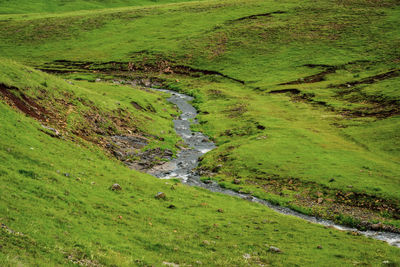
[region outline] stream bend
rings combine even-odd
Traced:
[[[336,224],[332,221],[319,218],[303,214],[282,206],[275,205],[265,200],[260,199],[247,194],[240,193],[221,187],[214,181],[206,183],[202,182],[199,175],[193,171],[197,166],[201,156],[215,148],[215,144],[206,136],[200,132],[194,132],[190,129],[191,124],[196,124],[197,111],[190,103],[194,98],[174,91],[163,89],[152,89],[167,93],[171,95],[168,101],[176,105],[181,112],[180,117],[174,120],[174,127],[177,134],[181,136],[188,148],[180,151],[176,158],[165,164],[149,171],[152,175],[162,179],[169,179],[176,178],[181,180],[185,184],[205,188],[213,192],[217,192],[237,197],[264,205],[282,214],[294,216],[310,222],[332,227],[340,230],[356,232],[365,236],[384,241],[393,246],[400,247],[400,234],[388,232],[373,231],[371,230],[364,231]]]

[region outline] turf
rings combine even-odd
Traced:
[[[170,3],[179,2],[181,1],[161,0],[134,0],[94,0],[88,1],[74,0],[70,1],[56,0],[49,1],[39,0],[29,1],[23,0],[18,2],[9,0],[0,0],[0,14],[15,14],[38,13],[58,13],[85,10],[113,8],[135,6],[141,6],[163,4]]]
[[[194,105],[200,110],[198,130],[205,131],[219,147],[205,155],[199,167],[204,179],[215,179],[222,186],[249,193],[292,208],[360,227],[366,227],[360,222],[377,223],[399,227],[400,191],[400,130],[399,103],[400,55],[400,7],[398,1],[341,0],[333,1],[259,1],[226,0],[176,3],[135,2],[94,2],[90,5],[74,1],[63,7],[56,1],[45,8],[38,4],[27,10],[23,1],[18,8],[9,3],[0,9],[0,54],[5,58],[0,65],[0,82],[19,89],[13,92],[22,92],[60,115],[66,131],[84,145],[72,153],[86,153],[87,146],[101,143],[102,135],[91,132],[92,122],[83,119],[93,108],[105,118],[113,117],[120,108],[133,118],[128,126],[151,139],[150,146],[176,151],[175,145],[179,140],[172,131],[171,119],[177,112],[164,103],[165,98],[142,90],[113,84],[111,80],[152,78],[162,81],[163,86],[195,96]],[[187,235],[179,241],[187,247],[186,256],[178,250],[176,258],[165,260],[189,264],[199,260],[205,264],[244,265],[243,254],[250,241],[260,245],[260,234],[255,232],[224,232],[227,238],[239,246],[240,253],[230,252],[227,243],[216,251],[222,255],[220,263],[196,249],[206,249],[208,242],[198,241],[196,246],[187,241],[198,228],[191,228],[195,219],[223,215],[193,211],[187,225]],[[325,254],[318,259],[306,245],[324,236],[333,244],[340,244],[321,230],[321,236],[308,240],[306,230],[292,238],[298,245],[291,243],[285,249],[294,248],[292,254],[277,260],[267,253],[265,263],[287,265],[298,263],[302,256],[308,264],[324,265],[323,257],[341,265],[369,262],[356,259],[365,247],[351,242],[364,238],[346,236],[342,249],[349,254]],[[143,253],[143,265],[161,264],[159,253],[172,255],[158,245],[142,246],[157,236],[129,240],[127,247],[136,248],[138,252],[123,248],[111,237],[86,254],[105,264],[130,264]],[[224,203],[237,212],[230,217],[241,227],[268,210],[257,206],[251,215],[240,217],[240,212],[254,206],[227,197],[211,195],[198,189],[181,187],[188,199],[194,194],[212,198],[213,203]],[[126,182],[132,173],[103,155],[96,146],[91,151],[100,157],[96,166],[111,166],[95,183],[105,179],[102,189],[94,194],[104,194],[116,175]],[[156,206],[140,208],[142,220],[158,207],[152,196],[161,189],[150,191],[150,187],[164,184],[134,171],[140,181],[136,188],[144,190],[141,197]],[[21,178],[47,172],[48,165],[31,170],[20,167],[2,176],[11,177],[16,173]],[[13,114],[3,118],[4,134],[16,132]],[[99,129],[125,133],[128,127],[121,127],[109,120]],[[75,104],[71,115],[56,100],[64,96]],[[75,84],[69,84],[61,79],[22,66],[9,59],[55,74]],[[131,101],[139,102],[140,106],[155,105],[156,114],[135,109]],[[319,232],[318,227],[298,222],[296,228]],[[291,219],[278,216],[276,227],[293,224]],[[114,250],[125,259],[122,263],[110,258]],[[379,264],[375,255],[368,255],[371,265]],[[23,165],[17,161],[4,163],[3,167]],[[27,219],[20,217],[11,227],[19,226]],[[93,101],[88,109],[78,98]],[[32,234],[30,229],[21,226],[20,231]],[[35,234],[33,240],[50,237]],[[13,137],[6,137],[3,142],[8,144]],[[130,229],[136,229],[137,224],[129,224]],[[11,111],[3,105],[4,114]],[[82,163],[80,171],[89,167]],[[110,250],[102,253],[102,246]],[[224,260],[236,255],[232,261]],[[38,213],[44,206],[37,206]],[[46,149],[58,150],[46,145]],[[99,78],[103,82],[92,82]]]
[[[158,180],[148,175],[128,169],[123,164],[104,155],[103,151],[94,145],[66,140],[61,141],[42,132],[40,123],[1,102],[0,106],[1,134],[0,148],[1,168],[1,240],[0,261],[2,266],[29,265],[49,265],[86,264],[91,266],[106,265],[128,266],[135,265],[159,265],[167,263],[202,265],[223,265],[268,264],[280,266],[302,263],[314,265],[326,265],[326,258],[330,259],[329,264],[381,264],[384,260],[397,265],[398,249],[377,241],[308,223],[296,218],[280,215],[260,205],[182,185],[173,181]],[[110,186],[118,182],[122,187],[122,191],[111,191]],[[160,191],[166,194],[166,200],[156,199],[155,194]],[[284,252],[276,253],[268,251],[271,245],[278,247]]]

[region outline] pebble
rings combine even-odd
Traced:
[[[247,253],[243,255],[243,258],[248,259],[252,258],[251,257],[251,255]]]
[[[166,194],[162,192],[158,192],[155,196],[155,198],[160,199],[166,199]]]
[[[111,188],[112,191],[118,191],[122,190],[122,187],[118,184],[116,183],[112,185]]]
[[[278,248],[273,246],[270,246],[269,249],[270,252],[279,253],[283,252]]]

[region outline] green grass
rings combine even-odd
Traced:
[[[182,185],[173,181],[159,180],[151,176],[128,169],[121,163],[105,156],[103,151],[88,143],[84,146],[72,141],[53,138],[40,131],[41,127],[38,122],[1,103],[0,130],[1,186],[0,203],[1,223],[8,227],[1,229],[1,239],[0,262],[2,266],[29,265],[66,265],[72,261],[96,264],[125,266],[138,265],[152,265],[161,266],[164,261],[180,264],[207,265],[255,265],[259,263],[284,266],[302,263],[309,265],[323,265],[380,264],[386,260],[393,264],[398,264],[398,249],[377,241],[312,224],[287,216],[280,215],[263,206],[226,196]],[[153,197],[159,191],[167,193],[167,200],[158,200]],[[284,253],[278,254],[267,251],[270,245],[279,247]],[[119,183],[124,190],[116,192],[109,189],[113,183]],[[251,254],[251,259],[245,259],[244,254]],[[223,214],[216,211],[223,208]],[[173,204],[176,209],[168,209]],[[318,244],[324,248],[317,249]]]
[[[94,259],[106,265],[161,264],[163,260],[196,265],[196,259],[207,265],[245,265],[243,254],[257,252],[261,262],[277,265],[294,265],[300,262],[312,265],[337,265],[365,264],[378,265],[384,260],[379,254],[395,259],[397,251],[377,242],[336,232],[275,214],[263,207],[179,185],[175,191],[161,181],[133,171],[108,158],[94,145],[103,137],[92,132],[93,123],[84,119],[85,114],[99,114],[107,120],[98,127],[103,131],[111,127],[113,132],[126,133],[129,127],[149,136],[151,146],[174,150],[178,139],[173,132],[171,120],[176,111],[165,103],[165,97],[136,88],[115,85],[110,82],[92,82],[97,78],[106,79],[155,77],[164,81],[164,85],[195,96],[194,105],[200,110],[198,130],[202,130],[217,143],[218,148],[205,155],[200,165],[205,177],[217,180],[222,186],[243,191],[304,212],[332,218],[344,223],[355,224],[360,219],[400,226],[396,210],[387,210],[383,201],[398,210],[400,206],[400,156],[399,75],[385,78],[382,74],[400,70],[400,7],[398,1],[341,0],[299,1],[224,0],[179,3],[155,2],[95,2],[91,5],[75,1],[63,6],[57,1],[45,8],[38,3],[27,10],[23,0],[18,8],[11,1],[0,8],[0,53],[6,59],[0,61],[0,82],[19,88],[17,95],[22,92],[61,117],[52,123],[75,138],[63,141],[52,139],[38,130],[38,124],[2,105],[2,181],[2,192],[9,192],[13,199],[2,197],[1,216],[10,228],[27,234],[26,238],[4,236],[9,247],[1,260],[10,266],[19,262],[31,264],[65,264],[65,254]],[[21,66],[8,58],[38,68],[70,72],[59,76],[75,83],[71,85],[61,79]],[[228,77],[195,73],[177,74],[177,65],[219,72]],[[265,243],[281,247],[285,254],[275,255],[265,251]],[[359,199],[341,203],[337,194],[359,194]],[[165,202],[153,200],[156,191],[164,191],[172,198]],[[118,181],[126,190],[119,194],[109,191],[108,186]],[[111,120],[113,116],[128,118],[128,127],[120,127]],[[155,113],[135,109],[130,101],[155,108]],[[307,83],[307,77],[321,73],[319,82]],[[59,100],[65,99],[73,104],[71,114]],[[40,199],[51,199],[54,206],[43,216],[47,202]],[[82,61],[81,65],[63,64],[55,60]],[[296,88],[296,94],[269,92]],[[330,249],[315,250],[323,240]],[[244,17],[263,13],[271,15],[238,20]],[[87,142],[75,137],[87,131]],[[324,202],[320,205],[315,203],[321,194]],[[165,209],[170,204],[177,206],[176,210]],[[26,253],[16,257],[21,246]],[[340,211],[330,211],[337,203]],[[224,209],[226,213],[215,213],[218,208]],[[253,229],[253,222],[257,222],[260,229]],[[271,223],[260,224],[264,217]],[[241,181],[239,185],[232,183],[235,178]],[[94,221],[96,226],[85,231]],[[63,176],[67,171],[73,178]],[[125,113],[117,115],[120,108]]]
[[[73,0],[66,1],[60,0],[51,1],[39,0],[30,1],[22,0],[18,1],[4,0],[0,0],[0,14],[18,14],[52,12],[52,13],[57,12],[57,13],[84,10],[100,9],[113,8],[133,6],[143,6],[179,2],[172,0],[134,0],[89,0],[91,1]]]
[[[159,147],[176,151],[175,143],[179,140],[173,129],[172,116],[177,114],[174,108],[166,103],[166,95],[136,87],[116,85],[105,82],[90,82],[82,80],[77,80],[69,83],[64,80],[24,66],[9,60],[0,60],[0,82],[7,86],[17,88],[12,92],[19,98],[22,94],[30,98],[44,108],[49,114],[45,124],[53,126],[64,134],[76,134],[84,139],[98,143],[102,143],[105,135],[121,135],[132,134],[141,135],[147,138],[149,142],[149,147]],[[135,108],[133,102],[143,109]],[[90,79],[94,79],[97,77],[92,75]],[[164,141],[159,141],[162,135]]]

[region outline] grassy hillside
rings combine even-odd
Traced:
[[[10,2],[0,2],[0,55],[5,58],[0,60],[0,141],[1,213],[1,231],[0,264],[13,266],[19,263],[31,265],[78,263],[92,265],[160,265],[164,262],[192,265],[294,265],[300,262],[309,265],[378,265],[387,260],[394,265],[398,264],[398,251],[382,243],[328,229],[276,214],[264,207],[182,185],[174,181],[157,180],[147,175],[129,169],[111,155],[119,148],[111,145],[113,136],[133,136],[147,143],[134,153],[144,153],[148,150],[176,153],[180,145],[171,121],[178,111],[166,103],[164,95],[147,90],[140,85],[162,86],[195,96],[194,104],[200,112],[196,129],[205,132],[219,146],[204,156],[198,169],[204,179],[214,179],[222,186],[254,195],[308,214],[312,214],[361,228],[395,230],[400,228],[400,30],[400,2],[396,0],[375,1],[365,0],[272,1],[250,0],[199,1],[166,4],[162,2],[98,1],[54,1],[52,5]],[[121,184],[123,191],[117,193],[108,189],[114,183]],[[166,192],[167,200],[158,200],[153,197],[159,191]],[[270,245],[282,248],[282,255],[268,251]],[[152,157],[150,166],[168,158]],[[128,164],[139,160],[139,155],[123,160]]]
[[[187,187],[173,181],[159,180],[142,173],[128,169],[121,163],[108,157],[96,146],[84,141],[80,142],[73,138],[61,140],[47,134],[39,122],[2,102],[0,106],[0,157],[2,162],[0,172],[1,181],[0,208],[1,219],[0,239],[1,243],[0,262],[2,266],[29,265],[56,265],[77,264],[90,266],[111,265],[125,266],[138,265],[161,265],[165,263],[204,265],[219,265],[270,264],[281,266],[302,262],[308,264],[324,265],[327,257],[331,259],[329,264],[380,263],[385,260],[396,265],[398,249],[380,242],[307,223],[295,218],[280,215],[262,206],[199,189]],[[8,67],[8,73],[2,73],[0,80],[5,84],[18,78],[24,81],[14,85],[21,92],[26,92],[28,83],[31,89],[35,88],[35,82],[45,79],[50,87],[56,84],[65,91],[82,91],[84,87],[67,86],[64,81],[32,70],[6,60],[2,62],[2,68]],[[85,93],[95,96],[101,87],[88,88]],[[123,186],[121,191],[109,190],[115,182]],[[268,251],[271,245],[279,248],[284,252],[276,253]],[[158,191],[166,193],[166,199],[155,199]],[[121,93],[125,90],[123,86],[117,86]],[[107,95],[102,100],[107,101]]]
[[[55,77],[18,64],[12,61],[2,59],[0,63],[0,76],[1,96],[3,100],[28,115],[42,122],[44,126],[55,128],[63,138],[79,139],[86,140],[104,147],[110,142],[109,136],[135,136],[144,138],[148,144],[147,148],[159,147],[176,151],[175,143],[179,140],[173,130],[172,117],[178,114],[173,108],[166,104],[165,98],[154,92],[144,89],[101,82],[76,81],[72,82]]]
[[[0,50],[4,55],[52,72],[65,73],[81,72],[130,77],[157,77],[165,80],[166,85],[179,90],[190,90],[196,95],[199,108],[203,111],[201,128],[216,140],[220,147],[205,158],[203,169],[226,186],[237,187],[229,183],[235,178],[243,180],[238,190],[271,194],[283,204],[313,208],[307,211],[333,218],[340,208],[336,205],[350,205],[361,214],[367,212],[367,216],[357,216],[360,220],[378,221],[388,217],[390,223],[398,225],[399,202],[399,108],[399,27],[400,7],[396,1],[330,1],[303,1],[301,5],[294,1],[231,1],[182,3],[144,8],[131,8],[53,15],[11,16],[2,21]],[[287,186],[289,181],[296,181],[297,187]],[[315,204],[321,196],[324,203]]]
[[[8,0],[0,0],[0,14],[13,14],[36,13],[52,13],[57,12],[57,13],[81,10],[86,10],[99,9],[123,7],[134,6],[141,6],[162,4],[169,3],[179,2],[181,1],[167,0],[98,0],[91,0],[87,1],[77,0],[70,0],[66,1],[62,0],[50,0],[52,1],[38,0],[29,1],[23,0],[16,1]]]

